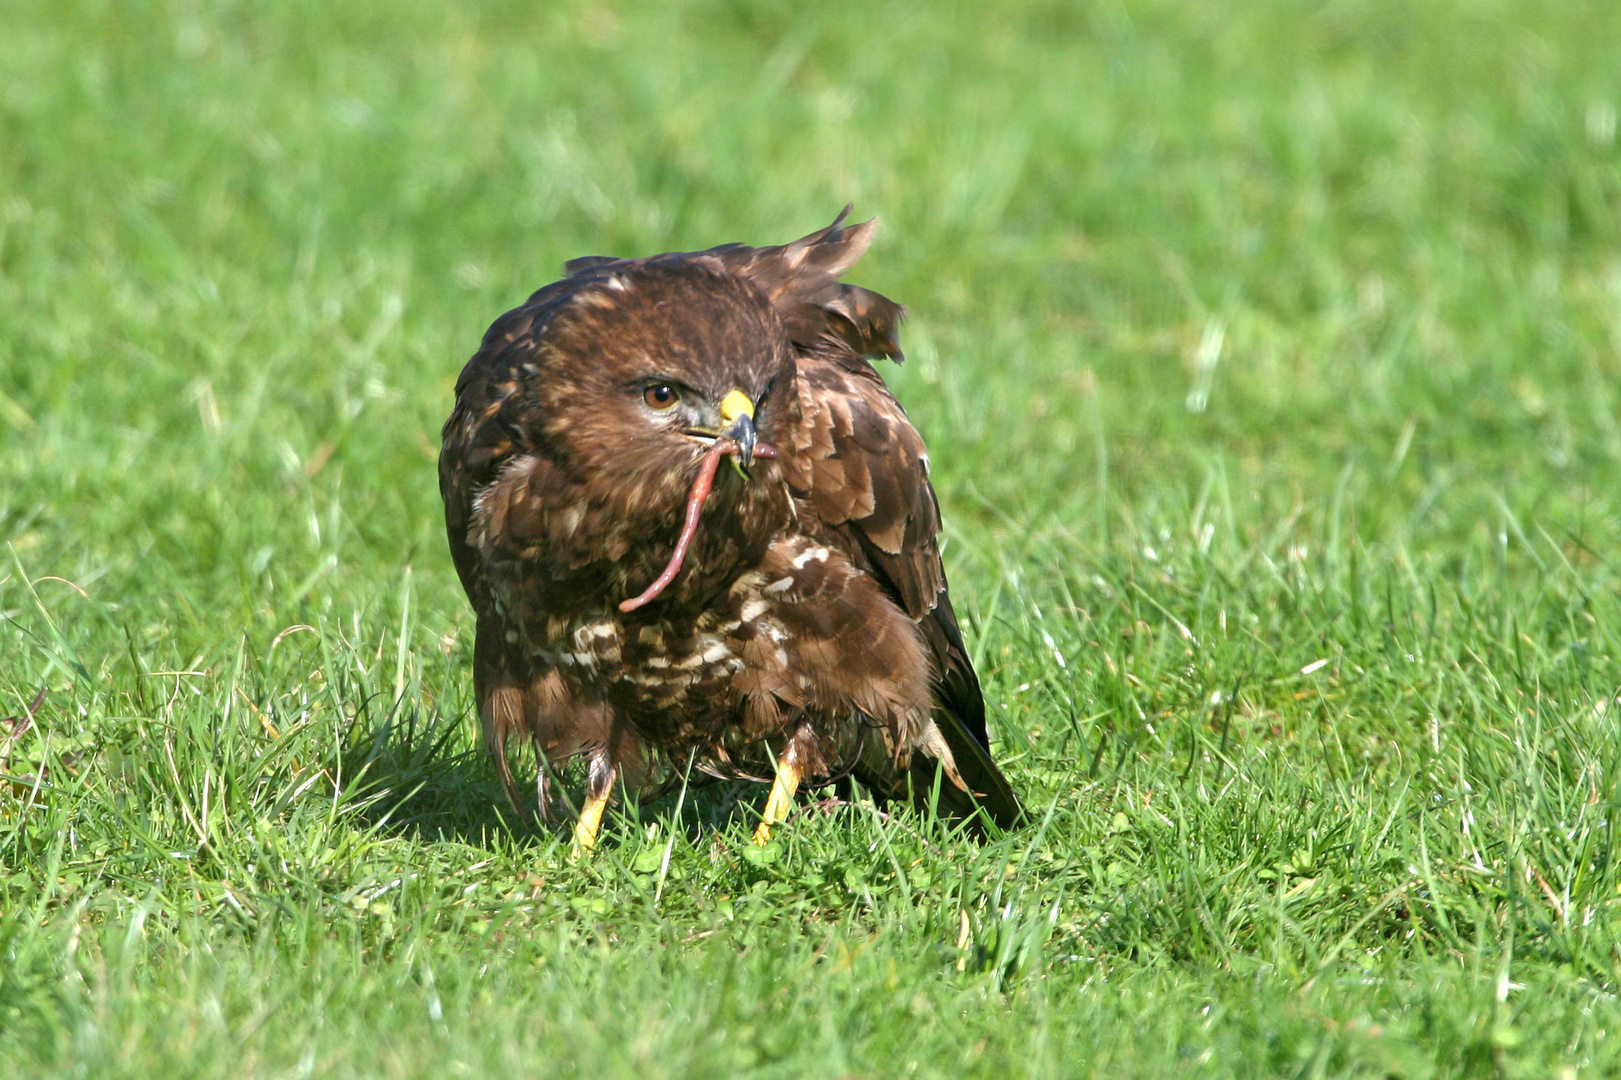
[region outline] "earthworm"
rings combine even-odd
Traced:
[[[739,453],[741,448],[734,440],[719,436],[704,455],[697,475],[692,484],[687,501],[684,522],[671,558],[663,571],[645,591],[637,596],[620,602],[618,608],[623,612],[633,611],[655,600],[678,574],[697,531],[702,510],[711,491],[719,462],[722,457]],[[757,443],[753,455],[758,458],[774,458],[778,456],[776,450],[768,444]]]

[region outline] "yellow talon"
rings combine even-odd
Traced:
[[[786,819],[793,808],[793,800],[801,778],[801,772],[797,764],[780,760],[777,773],[762,818],[753,835],[753,843],[758,846],[763,846],[769,842],[773,825]],[[789,756],[785,751],[784,758]]]
[[[588,796],[574,829],[574,843],[577,850],[590,852],[595,846],[602,819],[609,800],[610,789],[604,791],[599,795]]]

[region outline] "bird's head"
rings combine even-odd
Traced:
[[[752,490],[781,481],[755,453],[797,421],[792,344],[780,317],[757,287],[723,270],[688,261],[653,262],[587,281],[548,326],[542,347],[545,375],[538,416],[548,444],[565,452],[571,466],[604,500],[620,502],[625,516],[645,520],[678,513],[702,459],[719,437],[735,442],[739,479],[728,483],[734,496],[747,501]]]

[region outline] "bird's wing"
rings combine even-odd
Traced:
[[[527,663],[506,645],[506,626],[495,604],[471,535],[477,499],[514,457],[532,449],[527,443],[524,396],[519,393],[521,365],[532,362],[545,324],[579,287],[571,282],[558,282],[536,292],[524,305],[505,314],[490,327],[477,353],[466,364],[456,384],[456,403],[443,428],[439,472],[448,542],[456,569],[477,616],[474,672],[481,722],[503,786],[515,809],[520,803],[503,750],[513,735],[527,734],[532,722],[524,695],[532,674]]]
[[[922,439],[882,380],[864,363],[858,369],[837,355],[845,350],[829,343],[800,357],[798,385],[802,422],[793,434],[793,451],[785,463],[790,482],[802,495],[822,526],[841,539],[857,563],[874,574],[891,598],[917,623],[933,656],[937,701],[984,747],[988,745],[983,698],[950,601],[939,549],[940,519],[935,494],[928,478],[928,459]]]
[[[475,499],[499,474],[503,466],[515,456],[533,449],[527,441],[533,418],[526,415],[532,404],[519,391],[526,378],[522,368],[535,362],[545,326],[585,282],[567,278],[537,291],[522,305],[504,314],[488,329],[480,347],[461,372],[455,388],[456,403],[443,428],[439,472],[449,542],[457,570],[475,608],[483,610],[477,557],[470,545],[468,531],[472,523]]]

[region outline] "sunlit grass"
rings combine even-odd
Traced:
[[[1621,234],[1621,13],[1601,3],[1098,3],[961,7],[899,4],[47,4],[10,4],[0,52],[0,717],[0,844],[0,1058],[21,1075],[160,1076],[1385,1076],[1604,1075],[1617,1067],[1621,884],[1612,819],[1621,793]],[[761,852],[746,843],[762,791],[708,786],[615,812],[595,858],[571,859],[565,834],[515,823],[478,749],[470,699],[471,624],[442,541],[433,459],[456,372],[488,322],[576,257],[785,240],[825,223],[849,199],[885,226],[854,278],[908,303],[907,366],[884,370],[930,443],[955,598],[986,686],[997,750],[1039,824],[981,845],[908,813],[806,808]]]

